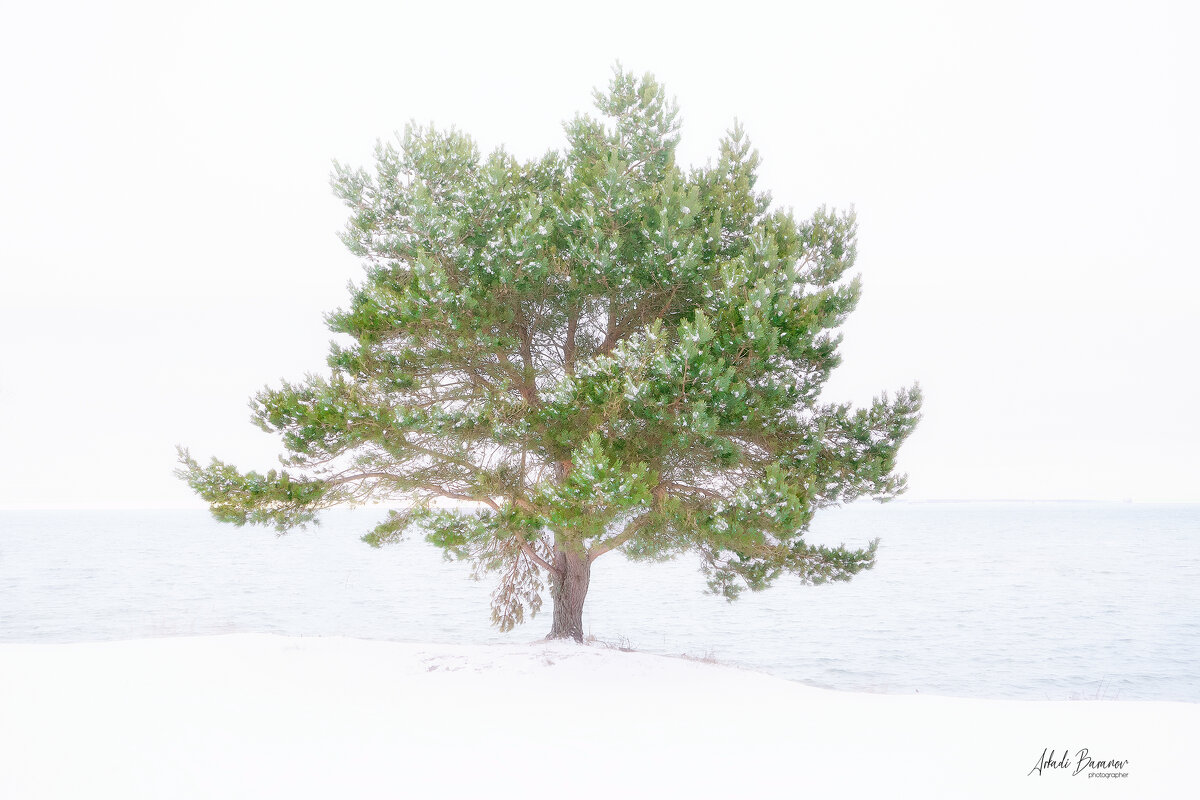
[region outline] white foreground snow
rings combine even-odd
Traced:
[[[490,798],[554,796],[567,798],[850,797],[1192,797],[1200,778],[1193,756],[1200,743],[1200,705],[1187,703],[995,701],[847,693],[813,688],[747,671],[690,661],[564,643],[464,646],[238,635],[217,637],[78,644],[0,644],[0,798]],[[1081,747],[1093,758],[1127,760],[1126,777],[1103,779],[1072,773]],[[1028,775],[1046,749],[1068,750],[1072,766]]]

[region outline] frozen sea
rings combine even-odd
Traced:
[[[633,564],[613,553],[595,562],[584,624],[598,640],[651,652],[709,657],[813,685],[847,690],[988,698],[1162,700],[1200,702],[1200,505],[1065,503],[919,503],[859,504],[818,513],[809,541],[855,544],[880,536],[879,566],[847,583],[808,588],[787,580],[731,604],[707,593],[696,562],[687,558],[664,564]],[[269,529],[221,526],[202,511],[0,511],[0,642],[68,642],[252,632],[454,643],[531,641],[550,626],[547,612],[506,635],[488,625],[491,581],[473,582],[468,565],[443,561],[440,552],[417,537],[377,551],[358,540],[384,512],[378,508],[327,512],[320,527],[279,536]]]

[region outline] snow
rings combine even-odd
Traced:
[[[560,795],[573,798],[684,797],[1185,797],[1196,783],[1188,757],[1200,742],[1200,704],[1096,701],[1001,701],[836,692],[729,667],[563,642],[464,646],[241,634],[230,636],[73,644],[0,644],[0,798],[244,798],[462,798]],[[1047,749],[1074,754],[1085,746],[1093,758],[1128,760],[1125,778],[1093,779],[1067,768],[1028,774]]]

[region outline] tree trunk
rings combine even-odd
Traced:
[[[558,572],[550,574],[550,586],[553,603],[553,626],[546,639],[573,639],[578,642],[583,642],[582,612],[590,580],[590,564],[586,555],[579,555],[569,549],[565,550],[555,546],[554,566]]]

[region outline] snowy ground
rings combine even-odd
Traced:
[[[1192,797],[1200,775],[1192,757],[1200,742],[1200,704],[1117,701],[1023,702],[846,693],[817,689],[739,669],[566,643],[457,646],[248,635],[103,643],[0,645],[0,798],[456,798],[560,796],[569,798],[774,797]],[[1075,774],[1082,747],[1096,760],[1125,759],[1124,778],[1089,778],[1090,768]],[[1056,760],[1067,750],[1071,766],[1027,774],[1050,748]]]

